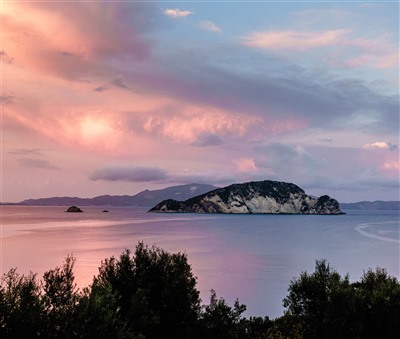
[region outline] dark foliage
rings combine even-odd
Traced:
[[[74,282],[73,267],[76,259],[68,255],[63,265],[45,273],[41,282],[34,275],[22,276],[12,269],[0,279],[0,338],[149,338],[235,338],[239,339],[306,338],[395,338],[400,332],[400,285],[396,278],[390,277],[384,269],[369,270],[364,273],[359,282],[351,283],[348,276],[341,277],[325,260],[316,261],[315,271],[310,274],[304,272],[291,282],[284,303],[287,310],[283,316],[271,321],[268,317],[243,317],[246,307],[237,300],[230,306],[212,290],[209,304],[201,306],[195,278],[185,254],[170,254],[154,246],[150,248],[139,242],[133,254],[127,249],[118,258],[112,257],[102,262],[99,272],[90,286],[79,291]]]
[[[369,270],[363,275],[360,282],[350,283],[348,276],[342,277],[327,264],[325,260],[316,261],[315,271],[311,274],[302,273],[299,278],[292,281],[288,290],[289,294],[284,300],[284,306],[289,308],[280,321],[285,326],[279,326],[285,330],[285,334],[290,336],[295,329],[303,338],[395,338],[400,331],[400,285],[396,278],[389,276],[385,270],[379,268],[375,271]]]
[[[46,328],[45,332],[48,338],[58,338],[63,337],[68,338],[77,336],[76,321],[75,321],[77,309],[80,298],[74,279],[73,268],[76,259],[68,255],[62,268],[57,267],[53,270],[48,271],[44,273],[43,280],[44,280],[43,289],[44,294],[42,299],[44,306],[44,316],[46,320]]]
[[[40,288],[35,275],[31,273],[27,276],[20,276],[15,269],[12,269],[1,278],[0,291],[0,338],[25,338],[36,337],[41,331],[44,324],[43,317],[44,307],[40,293]]]
[[[103,262],[98,276],[94,282],[93,287],[100,290],[110,288],[116,295],[115,309],[118,309],[122,319],[133,333],[143,335],[147,338],[159,338],[165,336],[177,338],[188,338],[193,337],[200,311],[200,304],[199,291],[195,288],[196,280],[193,276],[185,254],[170,254],[156,247],[149,248],[140,242],[131,258],[129,249],[122,253],[118,261],[113,257]]]

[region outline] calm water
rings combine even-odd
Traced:
[[[80,287],[87,286],[97,273],[100,261],[113,255],[118,256],[125,248],[134,249],[139,240],[149,245],[156,245],[170,252],[185,252],[198,279],[198,287],[204,302],[208,302],[210,289],[215,289],[218,296],[225,298],[231,306],[236,298],[247,306],[246,315],[267,315],[272,318],[283,314],[282,300],[286,295],[290,280],[305,270],[312,273],[316,259],[325,259],[342,275],[349,273],[351,281],[358,280],[367,268],[385,267],[391,275],[399,278],[399,211],[345,211],[349,214],[338,216],[273,215],[148,214],[143,208],[107,208],[111,213],[102,213],[102,207],[83,207],[84,213],[64,213],[65,207],[0,206],[2,210],[1,247],[1,273],[7,272],[10,268],[17,267],[19,273],[27,274],[30,270],[42,276],[44,271],[61,265],[67,254],[73,254],[77,259],[75,267],[77,282]]]

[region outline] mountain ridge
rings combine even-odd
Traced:
[[[362,201],[351,203],[340,203],[340,204],[343,209],[352,210],[400,210],[400,201],[390,201],[377,200],[373,201]]]
[[[156,190],[149,190],[147,189],[134,195],[103,195],[90,198],[68,197],[56,197],[33,199],[26,199],[16,204],[19,205],[34,205],[57,206],[68,206],[72,205],[89,206],[117,206],[150,207],[172,196],[178,200],[185,200],[196,195],[205,193],[216,188],[215,186],[207,184],[199,184],[194,183],[182,185],[172,186]]]

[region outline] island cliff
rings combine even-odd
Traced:
[[[338,201],[326,195],[316,198],[307,195],[304,190],[294,184],[289,183],[265,180],[265,181],[242,183],[244,184],[234,184],[223,188],[219,188],[184,201],[178,201],[170,199],[163,201],[148,211],[151,212],[209,213],[236,213],[249,214],[253,213],[262,214],[344,214],[340,209]]]

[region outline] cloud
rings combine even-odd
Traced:
[[[236,114],[211,108],[205,110],[200,107],[187,104],[183,106],[175,103],[174,105],[170,105],[162,111],[149,112],[145,118],[143,125],[144,130],[151,134],[161,135],[170,139],[176,143],[194,144],[194,146],[204,146],[214,144],[219,144],[222,140],[218,140],[217,136],[222,135],[233,135],[240,138],[244,136],[251,127],[256,124],[256,119],[247,116],[243,114]]]
[[[218,146],[223,144],[223,141],[218,135],[209,133],[203,133],[198,136],[196,141],[194,141],[191,145],[199,147],[214,146]]]
[[[369,144],[365,144],[363,145],[363,149],[371,150],[386,149],[393,151],[398,149],[398,145],[397,145],[382,141],[378,141],[378,142],[371,143]]]
[[[318,138],[317,141],[328,143],[331,143],[333,140],[333,138]]]
[[[110,165],[96,170],[90,174],[89,179],[93,181],[99,180],[113,182],[117,181],[142,183],[146,182],[151,183],[151,182],[160,183],[167,185],[177,184],[200,183],[220,185],[226,185],[238,182],[245,182],[249,176],[247,172],[238,172],[235,174],[230,174],[226,171],[215,169],[209,169],[201,171],[185,170],[180,170],[176,172],[171,172],[159,167],[153,167],[121,165]],[[251,173],[251,178],[259,179],[256,173]]]
[[[374,9],[382,6],[384,4],[374,3],[363,3],[358,7],[365,9]]]
[[[16,98],[14,96],[10,96],[4,95],[6,96],[0,96],[0,103],[3,104],[11,104],[15,103],[14,99]]]
[[[194,12],[189,10],[181,10],[177,8],[173,9],[165,9],[163,13],[167,16],[174,18],[177,18],[186,17],[190,15],[194,14]]]
[[[122,77],[119,77],[115,78],[112,82],[114,85],[120,88],[125,89],[129,89],[126,85],[124,79]]]
[[[28,2],[21,4],[9,4],[10,10],[5,10],[2,20],[4,32],[3,38],[7,43],[8,48],[7,53],[11,53],[15,59],[14,63],[32,71],[45,72],[69,80],[87,81],[88,77],[103,74],[109,74],[121,61],[148,60],[151,56],[151,45],[144,36],[147,32],[158,29],[164,24],[158,20],[158,16],[162,17],[154,3],[143,3],[84,2],[78,3],[58,2],[49,6],[45,3]],[[23,12],[24,15],[13,16],[12,12]],[[57,32],[57,39],[54,38],[53,32]]]
[[[319,171],[322,166],[322,162],[310,153],[301,145],[291,145],[278,142],[273,142],[267,144],[254,147],[256,154],[254,162],[257,167],[271,169],[273,173],[283,178],[291,178],[294,180],[305,175],[313,175]]]
[[[61,53],[63,54],[62,55],[69,57],[73,57],[76,56],[72,53],[65,51]]]
[[[171,183],[179,184],[198,183],[211,184],[219,186],[223,186],[231,184],[240,181],[237,176],[232,175],[218,171],[208,170],[210,171],[204,171],[200,173],[196,172],[189,172],[176,174],[170,176],[166,182]]]
[[[391,68],[398,69],[399,63],[399,56],[398,45],[390,41],[391,35],[385,33],[370,39],[355,37],[357,38],[345,38],[340,44],[344,50],[351,52],[347,57],[341,56],[344,59],[343,64],[350,67],[368,66],[379,69]],[[354,54],[353,58],[349,56]],[[354,52],[358,49],[358,53]]]
[[[112,3],[103,3],[103,8],[97,3],[81,3],[75,8],[60,3],[63,10],[56,10],[56,6],[50,6],[62,18],[61,22],[49,20],[49,26],[59,28],[65,20],[65,29],[58,29],[63,39],[54,39],[39,29],[41,20],[27,20],[32,26],[32,39],[35,43],[25,41],[22,34],[16,34],[22,45],[27,42],[32,58],[28,63],[35,59],[45,71],[39,74],[46,80],[54,72],[64,78],[78,80],[87,79],[74,84],[79,91],[58,82],[48,82],[49,89],[40,96],[25,99],[25,110],[30,106],[35,107],[36,123],[31,129],[42,129],[45,135],[66,125],[73,132],[71,125],[76,112],[83,112],[91,107],[101,106],[111,112],[113,122],[121,120],[121,112],[132,111],[132,107],[140,107],[140,112],[131,113],[135,126],[141,124],[146,132],[153,136],[161,135],[175,142],[195,143],[203,133],[215,134],[225,139],[227,134],[237,137],[286,134],[310,127],[336,128],[343,125],[350,117],[353,128],[385,131],[396,130],[398,117],[398,98],[375,92],[367,83],[347,80],[336,80],[321,72],[313,74],[306,68],[291,65],[273,57],[267,57],[256,50],[224,45],[216,48],[212,53],[201,45],[189,59],[183,45],[177,49],[175,44],[164,50],[155,50],[158,43],[154,37],[150,40],[146,32],[151,30],[148,26],[158,19],[153,10],[146,10],[139,4],[120,4],[114,8]],[[109,79],[114,79],[113,96],[91,96],[85,91],[96,92],[104,91],[107,87],[89,85],[107,83]],[[141,98],[123,96],[120,91],[127,88],[140,88]],[[36,6],[40,18],[55,16],[48,6]],[[22,108],[15,121],[30,123]],[[129,48],[139,51],[142,43],[145,53],[141,56],[129,52]],[[51,104],[44,100],[48,95],[55,99]],[[62,51],[67,51],[76,57],[65,57]],[[90,12],[108,14],[97,17]],[[103,33],[103,22],[109,31]],[[20,81],[14,87],[21,91]],[[23,31],[31,31],[26,24]],[[62,101],[61,90],[67,100]],[[72,139],[80,139],[73,134]],[[92,27],[101,27],[93,31]]]
[[[220,27],[218,27],[214,22],[207,20],[209,21],[200,21],[198,26],[202,29],[213,32],[220,32],[222,31]]]
[[[94,181],[100,180],[109,181],[117,181],[140,182],[147,182],[158,181],[166,179],[168,176],[166,171],[155,167],[145,167],[137,166],[139,167],[129,166],[109,166],[96,170],[88,177]]]
[[[266,177],[276,180],[296,183],[307,191],[312,191],[313,195],[329,194],[330,190],[333,197],[345,201],[351,196],[366,197],[371,198],[379,190],[393,193],[398,185],[393,182],[398,179],[398,171],[396,178],[390,176],[395,172],[398,161],[387,158],[384,154],[366,158],[364,151],[358,148],[323,146],[307,146],[277,142],[273,142],[253,147],[254,165],[264,173]],[[338,163],[343,164],[338,167]]]
[[[261,180],[265,180],[265,176],[260,177],[257,173],[239,172],[235,174],[230,174],[225,171],[212,169],[199,172],[187,170],[171,173],[164,169],[156,167],[145,167],[121,166],[107,166],[93,172],[89,177],[89,179],[95,181],[100,180],[113,182],[117,181],[134,182],[138,183],[145,182],[153,182],[167,184],[165,185],[196,183],[213,184],[219,186],[224,186],[234,183],[250,181],[248,179]]]
[[[108,87],[104,86],[101,86],[97,87],[93,90],[96,92],[102,92],[108,89]]]
[[[319,71],[314,73],[305,67],[292,65],[277,58],[248,51],[239,50],[234,47],[227,50],[222,47],[210,53],[200,51],[188,61],[186,56],[172,54],[165,62],[171,65],[170,72],[178,76],[168,80],[168,86],[162,86],[168,95],[202,106],[213,107],[233,113],[241,113],[260,120],[257,126],[266,133],[286,133],[310,127],[328,127],[335,129],[339,126],[343,126],[351,119],[353,128],[395,132],[397,128],[399,105],[398,94],[391,95],[379,93],[368,83],[354,78],[340,79],[332,77],[328,72]],[[163,80],[153,86],[158,87],[167,81]],[[250,63],[252,71],[248,71]]]
[[[1,61],[3,61],[8,64],[12,64],[14,62],[14,58],[10,56],[3,50],[1,52],[0,50],[0,55]]]
[[[52,164],[48,161],[43,159],[25,158],[19,158],[17,160],[20,165],[26,167],[38,169],[56,170],[60,170],[60,168]]]
[[[314,48],[337,44],[345,35],[349,33],[347,30],[340,29],[338,30],[316,31],[293,31],[289,30],[285,31],[274,31],[254,32],[241,38],[243,44],[252,47],[275,50],[279,50],[283,49],[288,50],[296,50],[305,51]]]
[[[398,178],[398,170],[395,165],[399,163],[394,152],[378,152],[372,156],[367,155],[363,149],[354,147],[314,146],[309,146],[304,150],[309,154],[304,156],[296,151],[296,146],[288,144],[278,145],[273,144],[263,145],[262,154],[255,153],[256,165],[270,166],[277,177],[277,180],[290,181],[294,182],[306,190],[312,190],[315,195],[327,194],[331,191],[335,192],[333,197],[346,201],[356,196],[360,199],[377,199],[377,194],[396,194],[396,190]],[[281,155],[275,153],[283,153]]]
[[[255,164],[254,160],[253,159],[245,158],[241,158],[233,161],[234,163],[237,167],[237,171],[240,172],[250,173],[251,172],[258,172],[259,170]]]
[[[18,155],[37,155],[41,156],[44,155],[43,151],[40,149],[34,148],[30,148],[32,149],[14,149],[8,152],[9,154]]]
[[[315,189],[319,191],[323,190],[328,191],[348,191],[348,190],[360,192],[368,192],[372,189],[394,189],[399,187],[399,181],[395,179],[387,178],[369,172],[365,172],[358,175],[350,179],[346,178],[343,179],[325,176],[317,176],[310,178],[306,178],[302,183],[302,187],[310,190]]]
[[[397,172],[400,168],[400,164],[399,161],[393,161],[389,162],[385,162],[384,164],[384,168],[387,170],[397,170]]]
[[[370,172],[360,172],[351,176],[351,178],[345,177],[340,177],[317,175],[310,177],[305,177],[295,183],[305,190],[307,194],[310,194],[318,196],[327,194],[341,202],[350,202],[370,200],[378,200],[380,195],[391,194],[388,196],[393,197],[385,200],[395,200],[398,196],[399,182],[398,178],[386,178]]]
[[[28,157],[24,157],[18,158],[16,160],[20,166],[36,169],[56,170],[60,170],[60,168],[49,161],[45,159],[41,159]],[[17,149],[13,149],[7,152],[9,154],[19,156],[37,156],[42,157],[46,155],[42,149],[34,148],[19,148]]]
[[[360,173],[356,181],[356,185],[360,185],[363,190],[367,190],[372,188],[387,189],[395,189],[400,187],[400,183],[398,175],[392,178],[385,177],[378,173],[372,170],[367,170],[364,172]],[[397,193],[398,195],[398,190]]]
[[[373,37],[367,38],[360,37],[357,33],[349,29],[337,29],[333,30],[323,30],[297,31],[293,30],[279,31],[265,31],[253,32],[240,38],[243,45],[255,48],[284,53],[288,57],[292,56],[286,52],[296,51],[304,53],[311,58],[337,68],[348,68],[364,66],[378,69],[391,68],[398,69],[398,47],[392,35],[385,33]],[[323,55],[316,53],[310,53],[315,49],[324,47],[326,49],[320,51]]]

